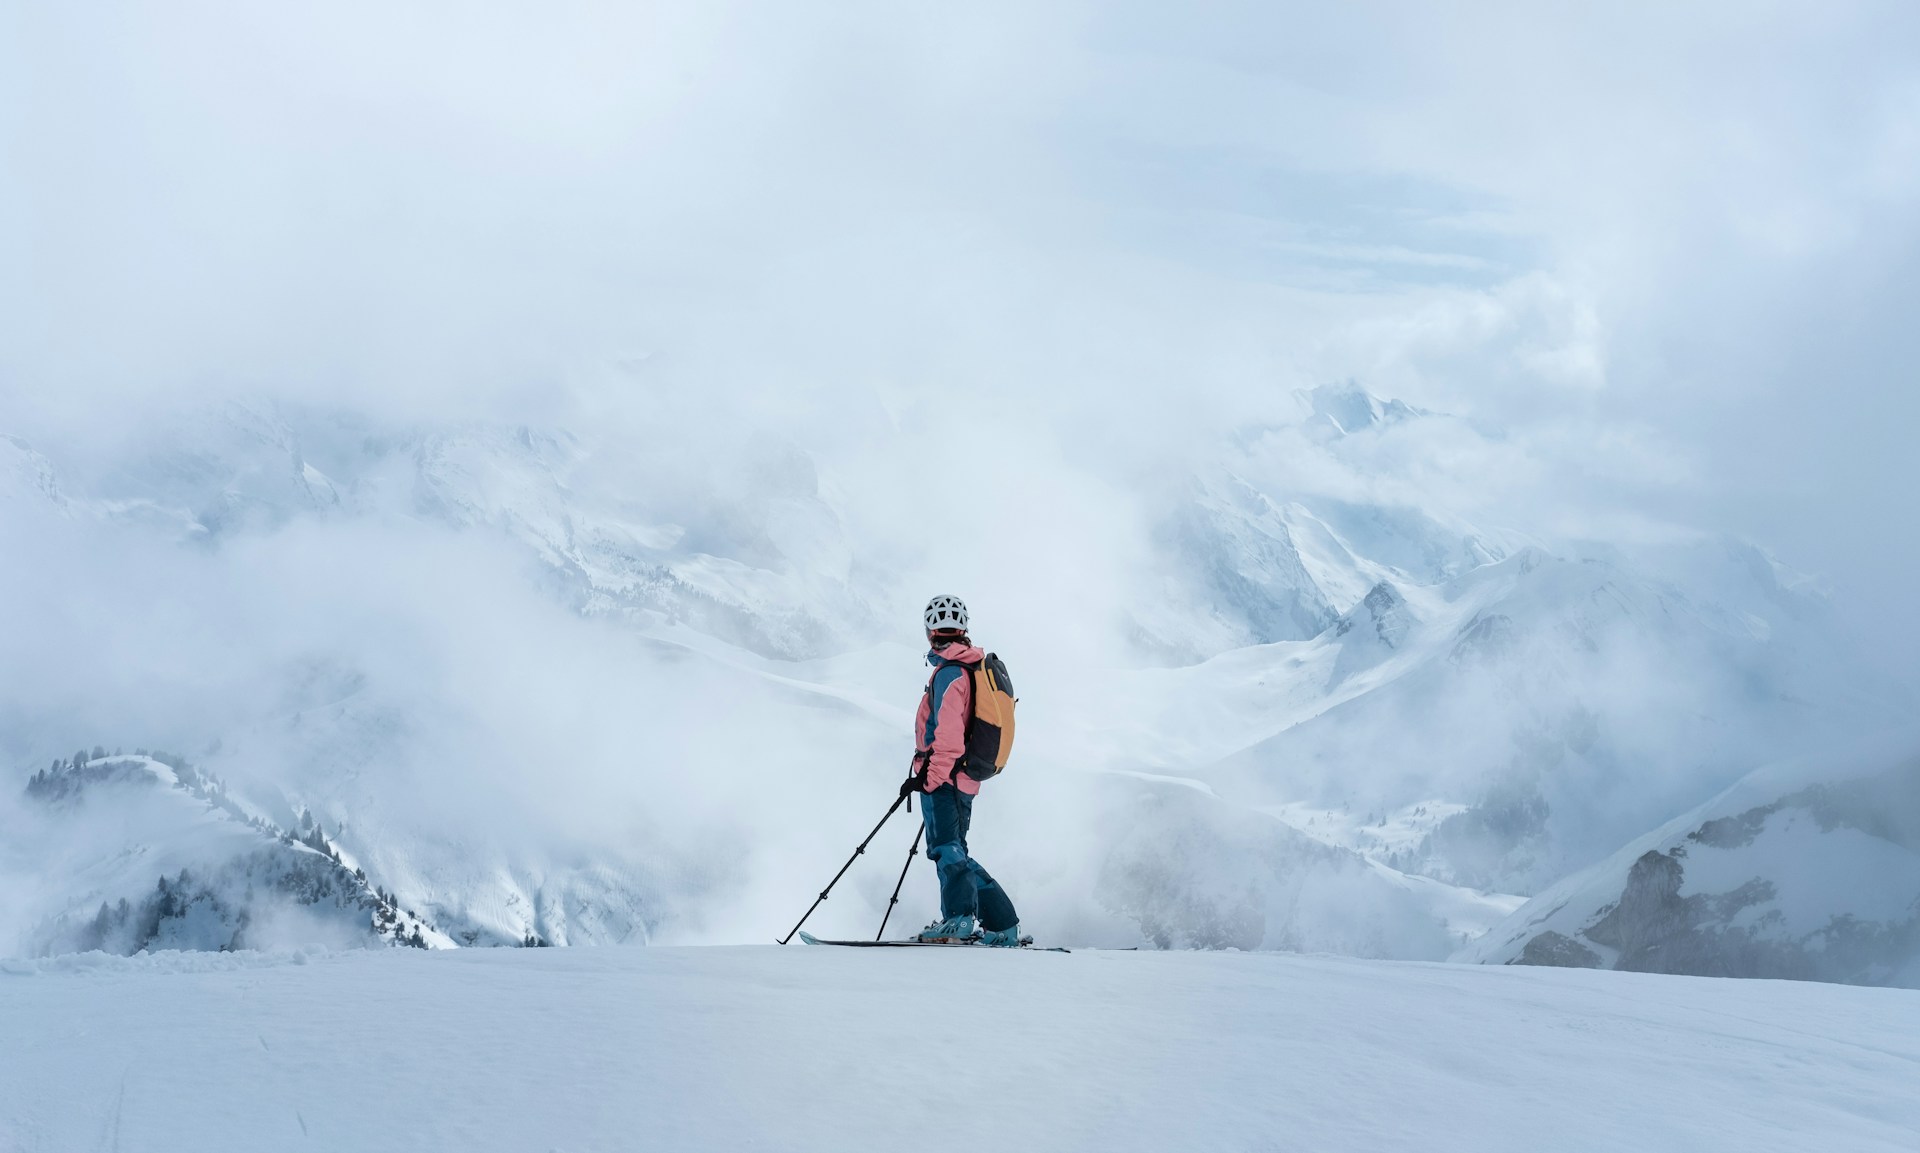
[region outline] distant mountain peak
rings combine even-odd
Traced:
[[[1390,649],[1396,648],[1406,639],[1411,627],[1410,614],[1404,597],[1390,582],[1382,581],[1375,585],[1355,608],[1341,618],[1335,626],[1336,635],[1344,636],[1356,630],[1363,636]]]
[[[1327,436],[1345,436],[1367,428],[1381,427],[1432,414],[1397,399],[1382,399],[1373,395],[1353,380],[1349,380],[1296,391],[1295,395],[1309,412],[1305,425],[1310,429]]]

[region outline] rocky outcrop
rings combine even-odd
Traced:
[[[1569,937],[1554,931],[1547,931],[1528,941],[1517,963],[1536,966],[1586,968],[1600,967],[1601,961],[1599,954]]]
[[[1657,973],[1920,986],[1920,758],[1878,773],[1807,783],[1808,771],[1762,774],[1624,850],[1613,859],[1546,891],[1463,953],[1461,959],[1507,964],[1579,966]]]
[[[1358,630],[1360,638],[1378,643],[1388,649],[1394,649],[1404,642],[1411,628],[1410,614],[1404,598],[1392,584],[1383,581],[1373,587],[1354,610],[1341,618],[1336,627],[1336,635],[1347,636]]]
[[[1720,976],[1760,976],[1804,979],[1814,975],[1798,951],[1756,934],[1766,923],[1737,928],[1731,923],[1743,911],[1772,901],[1778,896],[1772,882],[1756,877],[1728,893],[1681,896],[1685,849],[1677,845],[1670,854],[1651,850],[1634,863],[1620,900],[1583,933],[1587,940],[1613,948],[1619,955],[1612,968],[1633,971]]]

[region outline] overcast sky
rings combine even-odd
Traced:
[[[0,425],[51,436],[206,392],[246,391],[414,417],[485,416],[616,423],[671,406],[693,422],[770,421],[830,452],[845,397],[923,413],[967,407],[954,435],[992,435],[992,418],[1143,458],[1268,413],[1285,390],[1353,376],[1371,390],[1505,426],[1549,480],[1489,500],[1570,535],[1732,530],[1825,577],[1852,618],[1911,649],[1920,636],[1910,590],[1920,573],[1908,442],[1919,425],[1913,316],[1920,306],[1920,9],[1910,4],[1322,5],[1268,3],[933,5],[619,4],[40,5],[0,0]]]

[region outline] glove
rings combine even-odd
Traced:
[[[927,779],[925,770],[922,769],[904,780],[900,788],[900,796],[905,797],[912,793],[924,792]]]

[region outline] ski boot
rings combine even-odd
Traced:
[[[923,942],[954,943],[967,943],[973,940],[977,934],[974,917],[967,915],[958,915],[929,925],[917,934],[917,939]]]
[[[1031,938],[1022,938],[1018,923],[1003,930],[983,930],[976,943],[984,946],[999,947],[1019,947],[1027,943]]]

